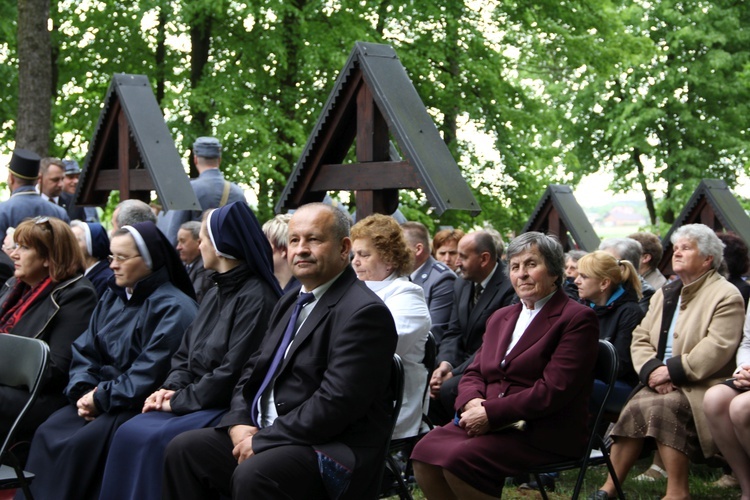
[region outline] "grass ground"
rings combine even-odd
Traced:
[[[721,470],[701,465],[692,465],[690,475],[690,487],[691,495],[694,500],[703,500],[736,499],[740,497],[740,489],[725,489],[712,487],[710,483],[716,480],[721,474]],[[625,480],[623,487],[627,500],[645,500],[660,499],[666,491],[666,479],[650,483],[637,482],[632,480]],[[578,470],[563,473],[557,484],[555,492],[548,493],[550,500],[557,500],[570,499],[575,485]],[[606,477],[606,466],[597,466],[589,469],[585,478],[581,498],[585,499],[602,485]],[[542,498],[538,491],[521,490],[510,486],[505,488],[502,496],[503,500],[534,499]],[[630,477],[634,477],[649,467],[651,459],[643,459],[636,464]],[[418,489],[412,493],[415,500],[421,500],[425,498]]]

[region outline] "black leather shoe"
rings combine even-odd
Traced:
[[[590,496],[589,495],[588,500],[609,500],[610,498],[607,492],[603,490],[598,490]]]

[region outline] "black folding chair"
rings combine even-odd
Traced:
[[[410,473],[411,468],[411,464],[408,456],[415,445],[427,432],[414,436],[391,441],[388,454],[386,459],[388,472],[393,475],[396,482],[395,486],[400,500],[412,500],[412,496],[407,483],[407,479]],[[425,352],[422,363],[425,367],[427,374],[427,380],[424,391],[423,398],[428,396],[430,378],[435,367],[437,352],[437,345],[434,335],[429,331],[425,344]],[[403,453],[407,456],[405,471],[402,470],[394,456],[399,451]],[[422,421],[429,431],[434,427],[427,414],[422,413]]]
[[[604,439],[599,433],[599,427],[605,412],[605,408],[618,375],[619,365],[618,355],[613,345],[605,340],[599,340],[598,355],[595,370],[595,378],[604,382],[607,386],[604,398],[599,407],[595,418],[584,454],[580,458],[556,463],[547,464],[533,468],[528,472],[534,475],[543,499],[548,500],[547,495],[540,477],[541,473],[558,472],[579,468],[579,472],[571,500],[576,500],[580,494],[586,471],[589,466],[605,463],[613,480],[619,499],[624,500],[625,496],[620,483],[614,471]],[[595,449],[601,450],[602,457],[591,457],[591,452]]]
[[[0,385],[28,390],[28,400],[16,418],[4,440],[0,449],[0,490],[14,489],[21,488],[27,499],[34,500],[28,487],[35,475],[22,469],[19,462],[10,449],[16,432],[37,397],[41,380],[48,362],[49,349],[46,343],[40,340],[8,334],[0,334]]]
[[[390,430],[388,440],[385,448],[386,452],[383,465],[380,471],[378,484],[382,484],[382,480],[385,470],[388,469],[391,473],[395,473],[393,467],[396,467],[395,472],[398,472],[398,468],[389,451],[390,449],[391,438],[397,422],[402,403],[404,387],[404,371],[400,356],[394,353],[391,371],[390,388],[393,399],[393,410],[391,415]]]

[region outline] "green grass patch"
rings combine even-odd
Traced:
[[[710,484],[721,476],[721,470],[703,465],[691,465],[690,472],[690,492],[693,499],[699,500],[740,499],[740,489],[724,489],[714,487]],[[647,458],[637,462],[623,486],[624,491],[628,500],[650,500],[662,498],[666,491],[666,479],[652,482],[638,482],[631,479],[647,469],[651,463],[651,459]],[[578,472],[578,470],[564,472],[556,483],[556,488],[554,492],[548,492],[549,499],[557,500],[570,499],[573,491]],[[580,499],[585,499],[594,492],[604,483],[607,473],[606,466],[597,466],[589,469],[586,475]],[[537,491],[523,490],[509,486],[504,489],[502,498],[506,500],[527,499],[537,499],[542,497]],[[413,493],[414,500],[421,500],[426,498],[416,487]],[[398,500],[398,496],[390,499]]]

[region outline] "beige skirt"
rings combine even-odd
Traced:
[[[638,392],[627,402],[610,434],[615,438],[619,437],[642,438],[653,438],[657,442],[675,449],[683,453],[692,459],[702,459],[702,454],[698,437],[689,402],[680,389],[662,395],[646,387]]]

